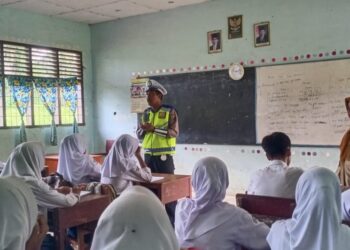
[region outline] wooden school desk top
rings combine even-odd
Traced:
[[[110,203],[110,199],[108,195],[95,194],[92,194],[81,197],[79,202],[75,205],[71,207],[68,207],[51,209],[48,211],[51,222],[49,225],[51,231],[53,231],[55,236],[56,242],[56,249],[64,249],[64,245],[66,234],[66,230],[67,228],[81,225],[96,221],[97,221],[104,210]]]
[[[163,179],[148,183],[144,182],[137,183],[137,184],[148,188],[152,190],[157,196],[163,204],[166,204],[173,201],[186,197],[191,197],[191,175],[178,175],[168,174],[152,173],[152,176],[159,177],[163,177]]]

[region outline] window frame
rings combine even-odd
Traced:
[[[6,120],[6,108],[5,81],[5,77],[9,75],[5,74],[4,51],[4,44],[22,46],[26,47],[29,51],[29,73],[32,78],[33,76],[33,69],[32,48],[39,49],[46,49],[51,50],[55,52],[57,56],[55,63],[57,64],[57,68],[56,73],[58,79],[60,76],[60,71],[59,52],[75,53],[75,54],[79,55],[80,61],[79,59],[80,67],[79,66],[80,74],[80,81],[81,109],[81,114],[82,122],[77,124],[80,126],[85,126],[85,117],[84,86],[83,61],[82,57],[83,55],[81,51],[72,50],[66,49],[55,48],[47,46],[29,44],[0,40],[0,79],[3,81],[2,86],[2,93],[0,93],[2,96],[3,122],[3,126],[0,125],[0,129],[5,129],[18,128],[21,126],[8,126]],[[26,125],[27,128],[31,128],[50,127],[52,124],[42,125],[35,125],[34,104],[34,88],[31,93],[30,114],[32,121],[32,125]],[[58,115],[58,123],[56,123],[56,127],[68,127],[73,125],[71,124],[61,124],[62,120],[61,113],[61,106],[64,105],[61,101],[61,89],[59,86],[57,93],[58,106],[56,111]],[[77,116],[77,120],[79,120]]]

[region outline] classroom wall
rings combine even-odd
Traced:
[[[348,0],[298,0],[292,1],[270,0],[220,0],[196,5],[104,23],[91,26],[93,70],[96,103],[95,107],[96,117],[96,151],[102,150],[106,138],[114,138],[123,133],[134,133],[137,121],[135,114],[131,114],[129,93],[130,81],[133,72],[148,72],[157,70],[187,67],[228,64],[232,62],[243,62],[248,65],[259,66],[262,59],[269,65],[274,57],[278,63],[283,63],[282,58],[286,57],[288,62],[293,62],[293,58],[298,54],[300,59],[309,52],[316,60],[327,59],[334,50],[338,54],[332,58],[345,57],[350,35],[350,28],[348,24],[350,7]],[[209,145],[178,145],[175,159],[176,173],[190,173],[195,162],[203,156],[214,155],[223,159],[230,168],[230,193],[244,190],[253,171],[268,164],[260,146],[245,146],[233,145],[229,146]],[[336,170],[339,152],[337,148],[299,147],[293,149],[292,165],[300,166],[305,168],[316,164]],[[253,33],[253,23],[269,21],[271,29],[271,46],[254,48]],[[227,16],[243,14],[243,38],[227,40]],[[223,42],[223,53],[207,54],[207,31],[222,30]],[[317,58],[319,53],[323,53],[321,58]]]
[[[92,103],[93,88],[91,64],[91,56],[90,29],[88,25],[31,13],[3,7],[0,7],[0,39],[2,40],[53,47],[67,49],[82,51],[83,55],[84,75],[85,120],[87,124],[79,128],[82,134],[94,135],[93,122],[93,101]],[[20,130],[17,127],[12,129],[0,129],[0,161],[5,161],[15,145],[17,136]],[[50,134],[50,127],[42,127],[38,128],[26,128],[27,140],[38,140],[43,141],[46,145],[46,153],[58,153],[58,147],[50,146],[48,142]],[[65,136],[71,134],[73,130],[71,126],[66,126],[62,127],[57,127],[58,142]],[[93,150],[93,143],[94,137],[92,135],[89,139],[90,149]]]

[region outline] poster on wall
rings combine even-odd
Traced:
[[[149,106],[147,102],[147,95],[146,93],[148,78],[137,78],[131,80],[130,94],[131,100],[131,112],[134,113],[141,113]]]

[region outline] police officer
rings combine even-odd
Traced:
[[[174,168],[173,155],[175,154],[176,138],[179,132],[178,117],[175,108],[171,106],[162,104],[163,96],[167,94],[166,89],[161,84],[154,80],[149,80],[147,92],[147,101],[150,107],[145,110],[141,119],[141,123],[137,131],[138,138],[143,140],[142,146],[145,153],[145,161],[148,167],[150,167],[153,173],[161,173],[174,174]],[[176,202],[166,204],[166,210],[173,225],[174,223],[174,217]]]

